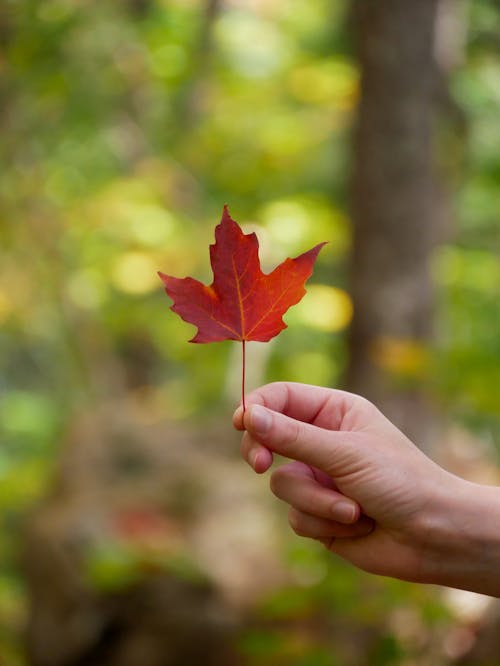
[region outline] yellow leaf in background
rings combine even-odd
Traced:
[[[353,309],[352,302],[347,292],[339,288],[326,285],[316,285],[307,285],[307,295],[287,317],[288,321],[294,320],[314,329],[332,332],[340,331],[346,328],[352,319]]]
[[[427,366],[428,352],[425,346],[419,340],[399,338],[385,337],[381,337],[374,342],[371,351],[371,358],[376,364],[389,371],[395,374],[410,376],[420,376]]]
[[[357,102],[359,89],[359,73],[356,67],[347,61],[338,59],[331,59],[327,61],[314,62],[300,66],[293,70],[290,75],[289,84],[292,94],[300,101],[310,104],[327,104],[336,110],[348,111],[352,109]]]
[[[158,268],[156,260],[146,253],[133,251],[135,252],[126,252],[119,256],[113,268],[111,276],[112,282],[116,288],[128,294],[139,295],[148,293],[158,288],[159,284],[157,273]]]

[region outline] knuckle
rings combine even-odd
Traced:
[[[240,448],[242,456],[245,458],[247,457],[250,450],[252,446],[253,442],[248,432],[245,432],[242,437],[241,442]]]
[[[380,413],[378,409],[375,404],[368,399],[362,396],[357,396],[356,405],[358,410],[362,411],[366,415],[373,415]]]
[[[299,536],[307,536],[304,530],[304,527],[302,519],[301,514],[293,508],[291,508],[288,517],[289,523],[293,531]]]
[[[286,392],[286,386],[285,382],[276,381],[265,384],[251,393],[250,394],[248,400],[254,401],[265,406],[270,406],[270,403],[274,403],[276,399],[276,396],[280,396]]]
[[[356,395],[356,402],[358,406],[366,408],[370,408],[369,409],[374,407],[374,404],[368,399],[363,396],[359,395]]]
[[[280,381],[275,381],[273,382],[267,383],[264,388],[272,390],[282,390],[284,386],[284,382]]]
[[[322,515],[325,511],[324,503],[321,493],[318,493],[316,489],[310,484],[308,487],[304,489],[304,496],[303,501],[307,511],[314,515]]]
[[[278,496],[279,488],[280,485],[279,480],[278,474],[277,472],[273,472],[270,478],[269,485],[272,492],[275,496]]]
[[[301,422],[290,419],[285,430],[283,437],[283,446],[289,448],[293,450],[298,443],[301,439],[303,434],[303,426]]]
[[[336,538],[334,537],[324,537],[326,538],[322,538],[316,539],[321,542],[327,550],[334,553],[335,551],[335,546]]]
[[[273,472],[270,478],[270,488],[272,492],[275,496],[280,497],[283,485],[283,482],[286,475],[285,471],[279,468]]]

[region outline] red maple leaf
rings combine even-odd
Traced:
[[[312,273],[314,263],[324,242],[293,259],[288,258],[269,274],[264,274],[261,269],[258,253],[259,244],[255,233],[244,234],[239,226],[230,216],[226,205],[220,223],[215,230],[215,244],[210,245],[210,256],[214,279],[211,285],[207,286],[190,277],[180,279],[158,272],[167,293],[173,301],[171,309],[187,322],[199,327],[197,332],[190,342],[205,343],[231,339],[243,342],[243,359],[245,359],[245,341],[268,341],[287,327],[282,318],[289,307],[299,302],[306,292],[304,285]]]

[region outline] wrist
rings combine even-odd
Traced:
[[[466,589],[500,598],[500,488],[473,483],[447,473],[446,483],[440,484],[433,494],[433,498],[429,503],[426,517],[420,523],[420,538],[423,553],[421,575],[422,582],[431,583]]]

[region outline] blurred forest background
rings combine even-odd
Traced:
[[[348,387],[368,395],[447,468],[481,482],[498,483],[500,352],[500,4],[495,0],[98,0],[4,0],[0,8],[0,345],[0,514],[0,663],[10,666],[157,666],[191,664],[284,666],[494,664],[500,661],[499,606],[487,597],[369,577],[289,533],[283,508],[269,494],[266,479],[255,477],[238,458],[239,440],[229,420],[239,396],[240,350],[238,344],[189,345],[194,330],[170,312],[156,270],[211,281],[208,251],[224,202],[246,231],[257,230],[265,268],[327,239],[305,299],[285,317],[290,327],[269,344],[250,344],[250,386],[275,379]]]

